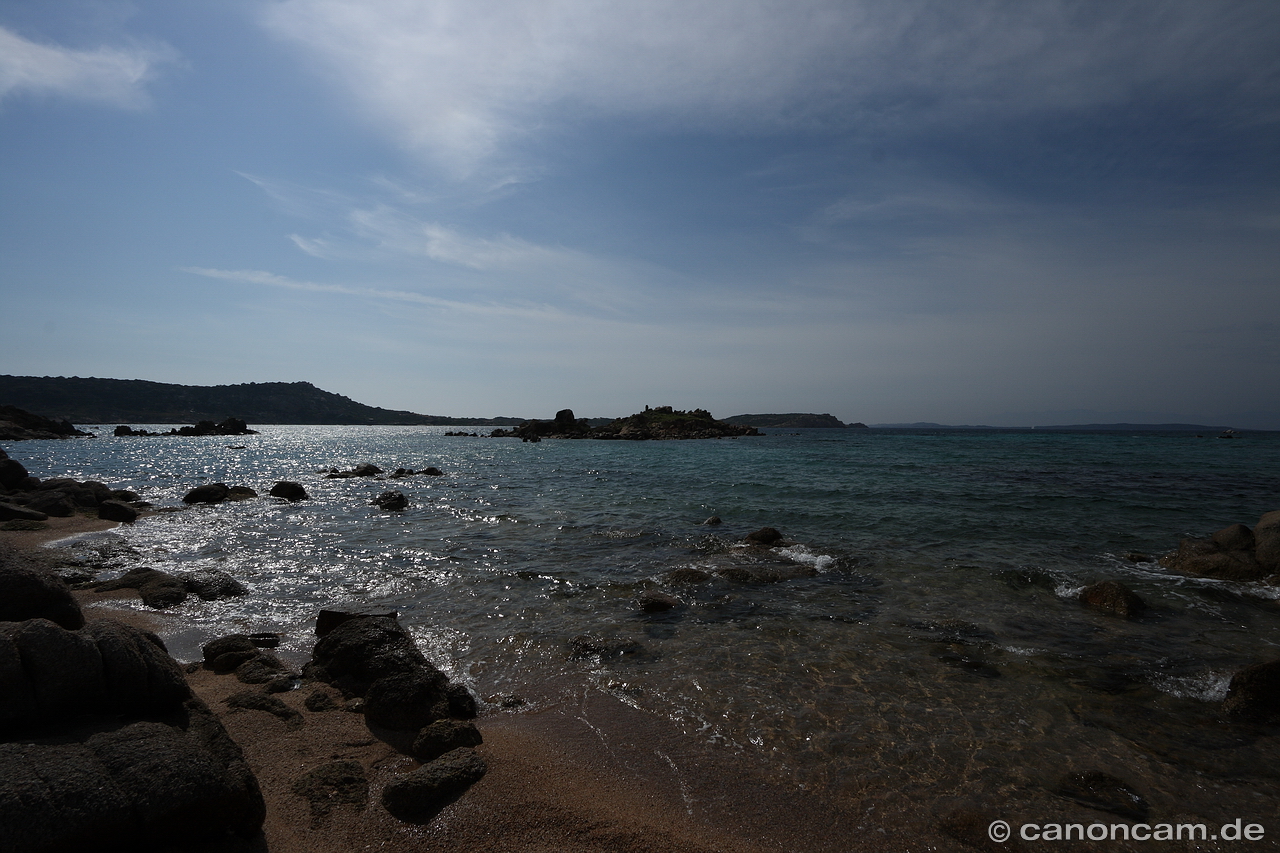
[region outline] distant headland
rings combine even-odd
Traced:
[[[515,417],[465,418],[428,415],[368,406],[304,382],[253,383],[215,386],[191,386],[147,381],[72,377],[31,377],[0,375],[0,403],[73,423],[88,424],[187,424],[203,421],[220,422],[231,416],[254,424],[411,425],[517,425],[525,419]]]

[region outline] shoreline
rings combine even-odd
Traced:
[[[476,749],[488,763],[489,773],[427,824],[404,823],[391,816],[379,802],[383,785],[418,764],[370,731],[362,714],[339,710],[316,712],[305,708],[310,682],[276,696],[301,715],[302,725],[292,725],[263,711],[229,709],[227,697],[255,687],[192,665],[187,680],[194,694],[207,704],[242,749],[268,804],[262,837],[253,842],[199,849],[283,853],[342,853],[355,849],[492,853],[581,851],[587,853],[746,853],[799,850],[824,852],[902,849],[922,845],[943,853],[967,850],[904,804],[897,821],[878,811],[874,827],[899,826],[899,831],[859,832],[859,814],[828,799],[766,778],[765,767],[684,733],[674,722],[627,705],[612,695],[568,679],[531,683],[521,693],[529,703],[513,711],[488,706],[475,721],[486,741]],[[307,801],[292,791],[294,781],[312,768],[336,760],[358,760],[370,777],[369,802],[363,809],[340,805],[325,817],[311,814]],[[133,591],[103,592],[74,591],[88,621],[115,619],[145,630],[165,631],[166,612],[112,606],[112,601],[134,597]],[[74,516],[33,531],[0,531],[0,544],[19,551],[48,552],[45,546],[85,533],[110,531],[116,523]]]

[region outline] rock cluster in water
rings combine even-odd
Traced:
[[[139,514],[138,510],[149,505],[141,502],[138,495],[131,491],[111,488],[97,481],[77,481],[67,478],[52,478],[44,480],[31,476],[23,465],[0,449],[0,522],[14,520],[38,522],[45,521],[51,516],[63,517],[91,513],[102,519],[127,523],[136,520]]]
[[[558,411],[553,421],[530,420],[510,430],[496,429],[491,433],[491,437],[517,437],[528,442],[536,442],[546,438],[629,440],[696,439],[761,435],[755,427],[731,424],[714,419],[707,410],[678,411],[669,406],[653,408],[646,407],[645,411],[594,428],[586,419],[576,419],[571,409]]]
[[[1162,566],[1184,573],[1223,580],[1250,582],[1274,576],[1280,581],[1280,509],[1263,515],[1252,530],[1245,525],[1237,523],[1218,531],[1206,539],[1187,538],[1182,540],[1177,551],[1160,559]]]
[[[117,437],[191,436],[218,436],[257,435],[257,431],[248,428],[247,423],[242,419],[231,417],[217,423],[207,420],[203,420],[194,425],[173,428],[166,432],[151,432],[144,430],[136,430],[127,425],[116,426],[113,434]]]

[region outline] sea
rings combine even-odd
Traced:
[[[107,426],[93,439],[24,442],[8,448],[35,476],[91,479],[135,491],[163,511],[76,544],[109,555],[105,579],[140,564],[173,573],[215,567],[241,580],[250,594],[218,603],[191,599],[168,613],[160,633],[179,660],[198,660],[202,642],[232,632],[279,631],[285,659],[306,660],[319,608],[395,612],[436,665],[472,688],[486,713],[529,713],[556,683],[607,694],[783,785],[856,804],[984,802],[1027,817],[1082,808],[1102,821],[1176,819],[1266,824],[1268,845],[1280,838],[1280,729],[1232,723],[1218,711],[1233,672],[1280,656],[1280,586],[1184,577],[1157,562],[1180,542],[1280,508],[1280,433],[1152,432],[930,429],[765,430],[758,438],[648,442],[487,438],[488,427],[260,426],[260,434],[234,437],[113,437]],[[1145,615],[1130,621],[1088,608],[1077,599],[1086,584],[1121,580],[1150,605]],[[256,489],[258,499],[185,508],[184,493],[212,481]],[[444,473],[392,479],[326,477],[362,464]],[[281,479],[301,482],[311,498],[292,504],[266,496]],[[1070,787],[1072,775],[1105,774],[1096,803]],[[669,611],[648,613],[637,602],[652,589],[681,602]],[[390,488],[406,494],[408,508],[388,513],[371,502]],[[774,549],[751,546],[744,537],[766,526],[785,537]]]

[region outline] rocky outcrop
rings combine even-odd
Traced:
[[[124,589],[136,589],[143,603],[150,607],[163,609],[183,603],[188,596],[186,585],[181,578],[153,569],[140,567],[128,571],[119,578],[98,583],[93,586],[94,590],[101,592],[114,591]]]
[[[14,406],[0,406],[0,440],[11,441],[46,439],[63,439],[81,436],[90,436],[91,434],[77,429],[66,419],[57,420],[37,415]]]
[[[517,437],[527,442],[536,442],[546,438],[561,438],[629,440],[696,439],[760,435],[759,431],[753,426],[737,425],[715,420],[706,410],[678,411],[669,406],[647,408],[642,412],[593,428],[586,419],[576,419],[571,409],[560,410],[553,421],[530,420],[513,429],[496,429],[491,433],[491,437]]]
[[[183,502],[190,505],[198,503],[209,504],[220,503],[228,499],[231,490],[225,483],[212,483],[196,487],[188,491],[183,498]]]
[[[1280,573],[1280,510],[1265,513],[1253,530],[1242,524],[1234,524],[1215,533],[1207,539],[1182,539],[1176,552],[1162,557],[1160,561],[1163,566],[1184,573],[1223,580],[1246,582],[1259,580]]]
[[[0,552],[0,622],[18,622],[34,618],[46,619],[64,628],[74,630],[86,624],[81,609],[64,581],[43,567],[15,552]]]
[[[475,699],[460,685],[454,684],[424,657],[406,630],[390,617],[356,616],[340,623],[318,640],[313,651],[313,659],[303,670],[303,676],[331,684],[349,696],[363,697],[366,720],[370,725],[398,731],[417,730],[443,718],[473,718],[476,713]]]
[[[265,817],[265,806],[256,781],[237,746],[206,707],[191,696],[183,671],[155,635],[109,619],[70,629],[41,616],[48,610],[47,594],[0,595],[5,607],[0,624],[0,844],[5,850],[34,851],[145,849],[197,842],[233,834],[256,836]],[[16,579],[17,592],[22,593],[30,579]],[[60,604],[66,605],[60,589],[53,583]],[[1,572],[13,582],[17,573]]]
[[[249,429],[246,422],[242,419],[231,417],[217,423],[209,420],[202,420],[195,424],[171,429],[167,432],[150,432],[146,430],[136,430],[127,425],[117,426],[112,434],[117,437],[191,436],[222,436],[253,435],[260,434],[256,431]]]

